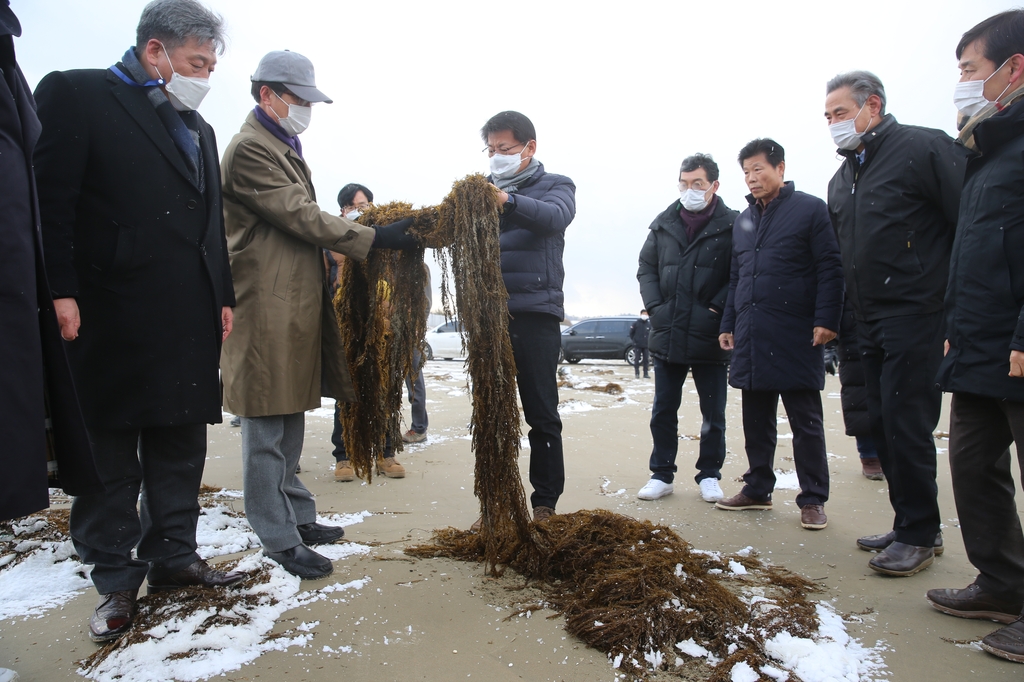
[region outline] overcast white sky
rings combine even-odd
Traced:
[[[530,116],[538,131],[538,157],[550,172],[568,175],[576,182],[578,212],[566,235],[566,311],[574,317],[637,312],[641,306],[636,278],[637,256],[653,218],[679,196],[676,185],[680,160],[697,150],[714,155],[722,170],[720,194],[731,208],[744,208],[746,191],[735,155],[752,137],[773,136],[787,151],[787,176],[800,189],[824,198],[828,181],[839,163],[823,117],[824,84],[835,73],[860,68],[874,71],[886,85],[889,111],[902,122],[955,131],[952,91],[958,76],[954,49],[962,33],[981,20],[1013,5],[990,1],[772,2],[743,0],[609,3],[555,0],[490,3],[463,1],[207,0],[228,22],[229,44],[212,79],[212,90],[199,110],[215,129],[222,150],[252,107],[249,78],[264,53],[281,48],[301,52],[315,63],[318,87],[336,102],[314,107],[312,125],[301,137],[322,206],[335,213],[337,190],[350,181],[370,186],[378,203],[401,199],[425,206],[439,203],[455,179],[487,168],[478,130],[492,114],[510,108]],[[19,61],[32,87],[51,70],[109,67],[131,46],[144,0],[11,0],[25,30],[16,43]]]

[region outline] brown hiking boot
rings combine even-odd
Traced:
[[[813,530],[820,530],[827,527],[827,517],[824,511],[823,505],[817,505],[812,504],[801,507],[801,524],[803,528]]]
[[[1018,663],[1024,663],[1024,621],[1017,619],[1005,627],[990,634],[983,638],[980,645],[982,649],[991,654]]]
[[[541,522],[546,520],[555,514],[555,510],[553,508],[544,506],[534,507],[533,512],[534,522]]]
[[[718,501],[715,505],[718,509],[730,511],[755,510],[772,510],[772,500],[763,501],[755,500],[745,495],[741,492],[732,497]]]
[[[353,467],[348,459],[337,460],[334,472],[335,480],[341,482],[349,482],[355,480],[355,475]]]
[[[388,478],[405,478],[405,470],[403,466],[396,461],[394,457],[378,458],[376,468],[378,474],[382,474]]]
[[[880,463],[880,461],[877,457],[861,458],[862,468],[862,472],[865,477],[870,480],[884,480],[885,478]]]

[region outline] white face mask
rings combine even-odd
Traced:
[[[312,107],[292,104],[288,103],[275,93],[272,94],[288,106],[288,116],[283,118],[277,117],[277,122],[284,130],[288,135],[293,137],[298,135],[308,128],[311,120],[311,113]]]
[[[352,221],[354,221],[362,215],[362,211],[358,209],[354,209],[346,213],[344,217]]]
[[[707,190],[688,189],[680,192],[680,197],[683,208],[691,212],[699,212],[705,209],[710,202],[706,197]]]
[[[836,146],[841,149],[846,150],[855,150],[860,146],[862,134],[856,131],[856,120],[866,105],[866,101],[857,114],[852,118],[829,125],[829,131]]]
[[[640,319],[645,321],[648,320],[648,315],[646,314],[642,314],[640,317]]]
[[[960,113],[965,116],[970,117],[974,116],[990,103],[984,96],[984,87],[988,80],[1001,70],[1009,60],[1009,58],[988,77],[982,81],[975,80],[959,82],[955,85],[953,101]],[[996,99],[997,102],[1010,86],[1006,88]]]
[[[178,111],[192,111],[198,108],[210,89],[209,78],[187,77],[174,71],[171,65],[172,77],[164,82],[165,91],[172,106]],[[169,65],[171,64],[166,48],[162,46]]]
[[[489,158],[489,170],[493,178],[497,179],[501,179],[513,176],[523,162],[522,154],[525,149],[525,148],[518,153],[511,155],[504,155],[496,153]]]

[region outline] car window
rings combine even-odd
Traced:
[[[598,322],[582,322],[578,324],[572,329],[578,334],[591,334],[595,332],[597,327]]]
[[[437,331],[439,333],[450,333],[456,331],[456,322],[452,321],[445,324],[438,328]]]
[[[602,320],[597,323],[597,332],[605,334],[621,334],[628,333],[631,324],[631,320]]]

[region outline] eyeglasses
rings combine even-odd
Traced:
[[[697,180],[692,183],[688,183],[684,181],[679,181],[678,188],[682,191],[689,189],[693,189],[701,191],[705,191],[711,187],[713,183],[702,181],[704,180]]]
[[[527,143],[521,143],[505,148],[492,149],[488,146],[481,150],[490,157],[496,154],[505,155],[511,155],[519,146],[524,148],[529,144],[529,140]]]

